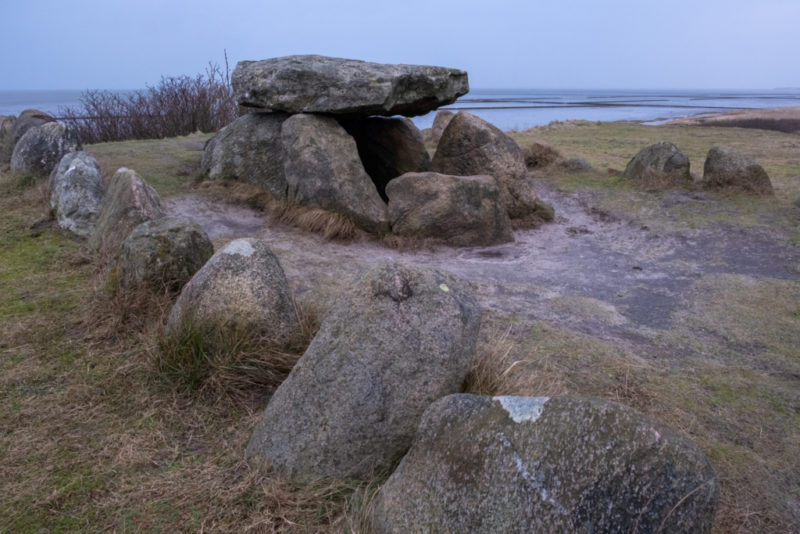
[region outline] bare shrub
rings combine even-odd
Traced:
[[[218,65],[210,63],[204,72],[193,77],[189,75],[162,77],[158,85],[129,93],[89,90],[82,94],[79,106],[60,108],[59,113],[61,119],[76,128],[84,144],[135,139],[157,139],[180,136],[196,132],[213,132],[233,121],[241,114],[230,85],[226,59],[225,73]]]

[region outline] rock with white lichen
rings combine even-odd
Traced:
[[[601,532],[605,533],[710,532],[720,486],[712,466],[697,446],[662,424],[626,406],[604,400],[569,397],[491,397],[457,394],[439,400],[424,413],[413,446],[378,494],[371,519],[374,533],[478,533]]]
[[[172,309],[167,322],[167,332],[173,332],[188,324],[201,330],[210,336],[219,335],[221,331],[238,332],[260,336],[265,342],[278,347],[293,345],[301,335],[300,325],[284,272],[274,254],[263,242],[250,238],[233,240],[212,256],[184,287]]]
[[[388,263],[371,269],[361,276],[353,288],[339,299],[325,318],[318,333],[289,376],[276,391],[258,422],[246,450],[246,457],[252,465],[266,464],[283,475],[300,482],[321,479],[367,479],[392,468],[410,446],[422,412],[436,399],[459,390],[474,357],[481,312],[472,290],[453,275],[440,271]]]
[[[87,238],[92,234],[102,206],[105,190],[99,166],[95,158],[82,151],[69,153],[62,158],[59,164],[50,177],[50,204],[60,227],[70,231],[76,235]]]

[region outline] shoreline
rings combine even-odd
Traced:
[[[764,108],[753,108],[734,111],[705,113],[671,120],[659,123],[665,125],[681,125],[752,128],[781,131],[785,133],[800,133],[800,105],[790,107]]]

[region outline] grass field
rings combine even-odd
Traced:
[[[710,458],[721,479],[722,491],[715,532],[795,533],[800,523],[800,262],[793,264],[800,238],[800,140],[797,135],[749,129],[580,123],[558,123],[511,135],[523,146],[534,140],[546,141],[567,157],[584,158],[595,170],[576,174],[537,173],[537,179],[562,195],[578,197],[607,216],[690,238],[700,235],[734,239],[739,231],[770,234],[785,248],[788,268],[736,273],[722,267],[698,273],[689,283],[667,326],[625,330],[615,309],[589,295],[564,295],[547,302],[551,313],[535,317],[487,311],[481,337],[481,379],[471,378],[471,392],[544,395],[567,393],[598,396],[626,403],[666,422],[698,444]],[[5,171],[0,174],[0,463],[0,532],[362,532],[364,511],[380,482],[321,484],[300,487],[270,475],[251,471],[243,462],[244,447],[270,392],[257,392],[243,398],[187,390],[160,376],[155,361],[161,324],[171,302],[155,297],[150,307],[127,307],[104,291],[104,268],[82,244],[48,223],[44,185],[21,186]],[[694,189],[646,191],[607,170],[621,170],[639,149],[659,140],[675,142],[691,159],[693,173],[701,174],[704,155],[714,142],[737,147],[756,158],[770,174],[777,194],[773,199],[708,193],[695,197]],[[193,135],[185,138],[101,144],[85,148],[97,157],[106,178],[122,165],[136,170],[164,196],[205,193],[193,181],[207,136]],[[328,295],[327,288],[311,287],[306,295]],[[287,265],[299,260],[285,252]]]

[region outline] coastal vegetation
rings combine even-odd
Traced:
[[[800,263],[796,262],[800,231],[800,209],[793,204],[800,194],[800,140],[795,134],[731,128],[570,122],[510,133],[521,146],[544,140],[566,156],[584,159],[593,169],[572,173],[536,171],[537,183],[557,199],[577,199],[597,220],[614,222],[573,232],[619,231],[620,243],[632,238],[628,230],[644,228],[675,241],[706,238],[722,241],[731,256],[705,258],[710,268],[693,273],[675,308],[658,324],[631,330],[614,329],[626,320],[612,305],[587,295],[558,295],[547,301],[546,312],[487,310],[481,333],[481,350],[464,390],[484,394],[546,396],[567,393],[617,400],[662,420],[697,443],[711,460],[721,480],[721,499],[714,532],[787,532],[796,527],[800,502],[800,397],[798,393],[800,330]],[[226,368],[220,366],[212,388],[185,387],[193,378],[164,358],[161,329],[172,300],[165,296],[114,296],[105,291],[105,268],[79,243],[60,231],[49,221],[45,183],[21,184],[0,170],[0,395],[3,495],[0,499],[0,531],[239,532],[358,532],[381,479],[359,484],[297,484],[248,469],[242,452],[270,392],[237,387],[235,395],[225,395]],[[696,174],[711,144],[720,143],[746,151],[765,167],[775,188],[775,197],[757,198],[735,193],[695,192],[691,186],[637,185],[618,174],[639,149],[661,140],[673,141],[689,158]],[[218,201],[232,190],[229,183],[198,183],[195,176],[208,135],[193,133],[185,137],[90,144],[84,148],[97,159],[107,179],[120,165],[138,170],[167,202],[191,195]],[[288,230],[276,252],[294,289],[302,289],[297,306],[321,315],[351,273],[347,269],[311,274],[319,257],[302,255],[309,243]],[[746,232],[762,232],[781,242],[786,265],[761,265],[755,242],[736,240]],[[172,340],[169,354],[183,358],[187,350],[208,351],[191,340]],[[735,260],[740,272],[724,271]],[[542,294],[547,288],[516,288]],[[535,242],[537,229],[525,235]]]
[[[163,77],[157,85],[133,92],[117,92],[105,90],[89,90],[82,93],[79,106],[62,108],[59,113],[63,120],[75,128],[84,143],[96,143],[137,139],[160,139],[185,135],[196,132],[215,132],[239,116],[239,108],[230,85],[230,77],[226,59],[225,71],[217,65],[210,62],[204,73],[193,76],[186,75]]]

